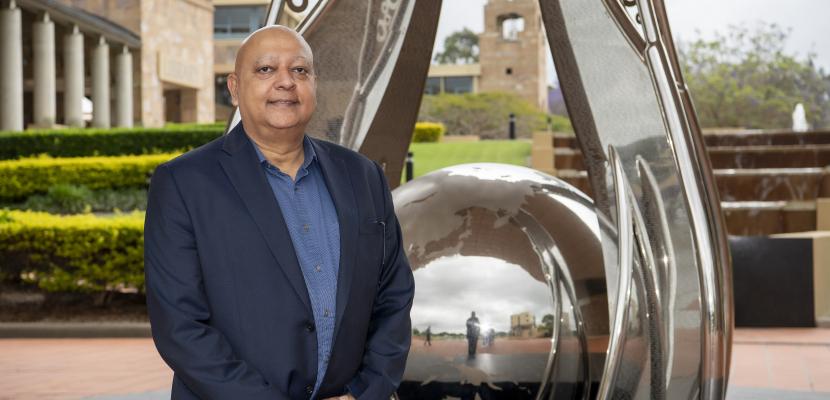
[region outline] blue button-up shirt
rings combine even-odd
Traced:
[[[336,210],[324,180],[316,154],[309,138],[305,136],[303,141],[304,161],[293,179],[268,162],[256,144],[252,142],[283,215],[304,277],[312,307],[318,344],[318,369],[313,398],[319,388],[327,368],[332,346],[335,321],[336,299],[340,252],[340,242],[339,225]]]

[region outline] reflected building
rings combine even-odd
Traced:
[[[536,318],[531,312],[524,312],[523,313],[515,314],[510,316],[510,336],[514,337],[531,338],[539,336],[540,332],[536,324]]]

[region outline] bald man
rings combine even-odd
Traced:
[[[233,73],[228,76],[228,87],[241,115],[241,123],[224,136],[157,167],[151,181],[145,225],[145,267],[148,310],[156,348],[174,372],[172,399],[388,399],[400,382],[410,344],[410,311],[415,285],[402,245],[400,230],[384,175],[379,165],[351,150],[306,136],[305,129],[316,107],[316,76],[312,51],[302,37],[286,27],[272,26],[255,31],[239,48]]]

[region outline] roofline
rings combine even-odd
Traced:
[[[15,2],[20,8],[38,12],[48,12],[51,19],[57,22],[72,25],[77,25],[82,32],[95,35],[100,35],[112,42],[124,45],[130,48],[137,50],[141,49],[141,39],[137,34],[126,28],[110,20],[88,12],[82,9],[62,4],[54,0],[15,0]]]

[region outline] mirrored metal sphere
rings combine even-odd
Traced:
[[[397,394],[402,399],[443,399],[447,397],[499,399],[568,398],[584,398],[596,390],[608,342],[609,314],[602,241],[615,242],[597,216],[592,200],[565,182],[529,168],[498,164],[469,164],[446,168],[418,178],[394,190],[393,195],[405,245],[417,286],[411,315],[414,333],[405,376]]]

